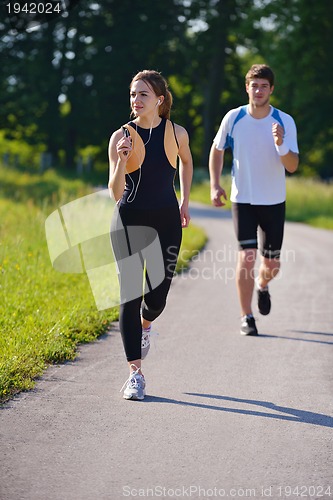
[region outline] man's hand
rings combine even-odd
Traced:
[[[283,142],[284,130],[282,126],[278,123],[273,123],[272,126],[272,133],[274,140],[274,141],[277,146],[281,146]]]
[[[226,201],[227,199],[227,197],[225,192],[223,188],[219,185],[215,187],[212,187],[211,190],[211,200],[213,205],[217,207],[221,207],[225,205],[221,198],[222,196]]]

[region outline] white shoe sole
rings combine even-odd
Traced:
[[[125,394],[124,392],[123,398],[127,400],[139,400],[139,401],[143,400],[146,394],[145,395],[145,391],[141,397],[137,396],[139,395],[131,394]]]

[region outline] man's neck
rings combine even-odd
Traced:
[[[261,119],[266,117],[270,114],[271,110],[271,107],[269,103],[268,103],[263,106],[256,106],[252,103],[249,103],[249,112],[252,117],[256,119]]]

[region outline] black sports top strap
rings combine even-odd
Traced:
[[[175,130],[174,122],[172,121],[171,121],[174,133],[176,143],[178,147],[179,150],[179,145]]]

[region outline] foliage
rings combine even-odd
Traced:
[[[40,155],[46,150],[46,146],[44,144],[40,144],[32,146],[29,143],[15,138],[15,133],[10,141],[7,137],[4,130],[0,130],[0,156],[7,165],[13,164],[17,166],[22,163],[33,170],[37,170],[37,168],[40,164]],[[30,126],[33,130],[36,127]],[[28,133],[28,126],[27,128],[27,135]]]
[[[104,145],[105,152],[110,133],[128,118],[128,86],[134,72],[145,67],[156,67],[167,71],[171,61],[163,56],[167,53],[171,55],[177,46],[183,30],[177,19],[183,10],[180,6],[147,0],[140,4],[140,15],[134,10],[132,0],[106,0],[99,4],[83,0],[64,18],[60,18],[41,26],[39,30],[29,33],[23,32],[19,34],[8,30],[2,25],[4,35],[0,44],[0,52],[6,62],[0,70],[3,83],[3,96],[0,101],[3,112],[0,128],[5,128],[10,136],[15,131],[21,131],[21,138],[25,138],[25,127],[32,122],[37,124],[37,133],[30,141],[46,142],[48,150],[55,156],[59,148],[65,150],[67,165],[72,165],[77,148],[89,145]],[[174,48],[169,46],[174,39]]]
[[[252,10],[253,20],[257,19],[256,23],[258,36],[253,39],[258,50],[274,69],[277,77],[276,88],[277,104],[295,118],[298,129],[298,133],[301,155],[300,170],[312,176],[318,173],[325,178],[333,177],[333,128],[330,113],[326,111],[332,107],[333,95],[333,67],[331,63],[331,56],[333,48],[332,26],[333,20],[333,3],[322,0],[315,1],[303,0],[271,0],[267,2],[258,2],[257,7]]]
[[[4,17],[0,23],[0,52],[2,63],[0,67],[0,128],[12,141],[22,141],[52,153],[55,162],[72,168],[74,158],[89,151],[100,161],[105,161],[109,134],[129,119],[128,86],[134,73],[144,68],[155,68],[168,78],[174,97],[173,118],[188,130],[196,166],[207,164],[209,148],[222,116],[231,108],[243,104],[248,99],[244,89],[244,75],[251,63],[265,62],[271,65],[277,76],[273,103],[294,117],[298,128],[302,172],[311,175],[315,173],[327,178],[333,176],[333,129],[328,111],[332,107],[333,87],[331,56],[333,45],[332,29],[333,19],[333,4],[324,0],[311,1],[307,0],[188,0],[145,0],[136,8],[137,2],[132,0],[94,2],[80,0],[67,16],[54,19],[32,32],[14,32]]]

